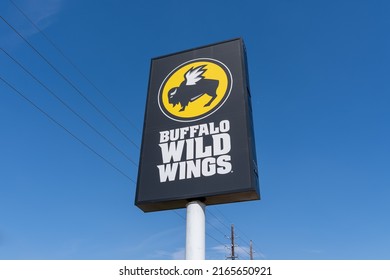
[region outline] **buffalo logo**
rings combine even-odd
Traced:
[[[205,58],[188,61],[182,64],[169,73],[160,87],[158,95],[158,101],[161,111],[168,117],[174,120],[184,122],[192,121],[202,119],[210,115],[219,109],[225,102],[230,94],[232,86],[232,77],[229,69],[221,62],[213,59]]]

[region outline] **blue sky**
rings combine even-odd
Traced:
[[[257,1],[135,1],[13,0],[17,5],[94,84],[88,83],[69,63],[24,17],[10,1],[0,2],[0,47],[23,65],[58,96],[130,158],[138,163],[150,62],[150,58],[242,36],[247,46],[262,200],[250,202],[207,207],[207,259],[222,259],[226,257],[230,223],[235,225],[240,259],[248,259],[248,243],[251,238],[254,242],[256,259],[390,259],[390,252],[390,169],[390,96],[390,16],[390,3],[386,1],[304,1],[271,0]],[[0,259],[183,259],[185,236],[184,210],[158,212],[145,214],[134,205],[135,185],[137,169],[133,164],[52,96],[1,51],[0,56],[0,77],[6,80],[95,151],[127,176],[123,175],[40,112],[0,80]],[[6,24],[4,19],[11,25],[121,130],[116,129],[94,109]],[[126,119],[96,91],[95,86],[125,115]]]

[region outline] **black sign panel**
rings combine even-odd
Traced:
[[[135,204],[145,212],[182,208],[191,200],[201,200],[207,205],[260,199],[254,135],[253,133],[251,99],[248,80],[244,44],[240,38],[224,42],[152,59],[146,108]]]

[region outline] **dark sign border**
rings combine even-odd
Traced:
[[[189,201],[196,200],[201,200],[207,205],[255,200],[260,199],[259,183],[253,126],[251,99],[248,77],[245,46],[241,38],[230,40],[159,57],[152,59],[151,64],[142,143],[135,202],[138,207],[145,212],[184,208]],[[235,173],[187,180],[160,183],[156,177],[157,164],[161,164],[161,152],[158,147],[159,143],[158,136],[160,132],[188,126],[195,126],[207,123],[216,123],[227,118],[234,126],[231,132],[231,144],[232,148],[231,157]],[[231,73],[233,82],[231,94],[218,109],[199,119],[184,122],[175,120],[163,114],[160,109],[158,93],[166,79],[180,66],[190,61],[207,58],[224,63]]]

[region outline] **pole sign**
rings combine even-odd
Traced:
[[[253,130],[251,101],[246,64],[245,48],[242,39],[232,40],[152,59],[145,116],[135,204],[145,212],[184,208],[189,201],[199,200],[208,205],[260,199],[254,135]]]

